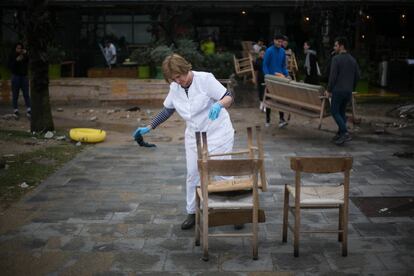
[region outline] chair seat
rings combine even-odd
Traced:
[[[300,201],[301,206],[326,205],[331,205],[344,204],[344,185],[339,185],[337,186],[301,186]],[[287,188],[290,194],[295,198],[295,187],[292,185],[287,185]]]
[[[232,178],[234,179],[227,180],[223,180],[211,181],[208,186],[208,191],[211,192],[221,192],[232,191],[251,190],[253,187],[253,180],[250,178]],[[258,181],[258,187],[262,189],[263,186],[261,182],[261,178],[259,178]],[[267,179],[265,184],[268,184]]]
[[[237,192],[215,193],[209,194],[208,199],[208,207],[215,209],[228,209],[249,208],[253,208],[253,197],[252,192],[248,191],[244,192]],[[202,209],[203,198],[201,188],[197,188],[197,192],[200,198],[201,206]]]

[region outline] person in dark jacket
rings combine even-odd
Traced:
[[[31,115],[31,107],[29,91],[28,68],[28,57],[27,52],[22,43],[18,42],[20,43],[16,43],[15,47],[10,55],[9,59],[8,66],[12,74],[11,84],[12,90],[12,103],[14,111],[14,115],[17,120],[19,118],[18,101],[20,89],[22,91],[27,111],[26,115],[29,119]]]
[[[347,52],[348,46],[347,38],[340,37],[335,40],[334,49],[337,55],[333,57],[331,65],[327,90],[327,94],[332,97],[331,102],[331,113],[338,127],[338,131],[333,140],[337,145],[341,145],[352,139],[347,130],[346,124],[347,120],[345,113],[348,102],[350,102],[352,96],[352,92],[355,88],[360,75],[359,71],[359,67],[355,59]]]
[[[309,41],[305,41],[303,46],[305,55],[305,62],[304,66],[305,72],[305,78],[304,82],[310,84],[319,85],[319,81],[320,71],[317,59],[316,51],[315,51],[311,49],[311,45]]]
[[[263,47],[258,51],[258,56],[254,64],[254,69],[257,73],[256,74],[256,83],[258,91],[258,95],[260,103],[260,107],[259,107],[261,111],[264,111],[263,101],[264,89],[264,82],[263,63],[263,59],[266,49],[267,48]]]

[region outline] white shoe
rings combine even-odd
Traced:
[[[287,126],[289,124],[285,121],[280,121],[279,124],[279,128],[283,128]]]

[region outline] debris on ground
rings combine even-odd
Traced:
[[[394,108],[387,112],[387,115],[392,117],[401,118],[409,118],[413,119],[414,117],[414,104],[409,104],[407,105],[402,105]]]
[[[140,111],[141,109],[137,106],[135,106],[130,108],[124,109],[127,111],[135,112],[136,111]]]
[[[97,119],[97,117],[95,116],[92,117],[88,120],[92,121],[96,121]]]
[[[75,144],[77,146],[81,146],[82,144],[80,141]]]
[[[12,114],[6,114],[2,116],[2,119],[6,120],[10,120],[14,118],[14,115]]]
[[[395,156],[402,158],[413,158],[414,156],[414,152],[397,152],[392,155]]]
[[[21,183],[19,186],[22,188],[27,188],[30,186],[25,182]]]
[[[44,136],[44,138],[49,139],[53,138],[54,134],[53,132],[49,131],[47,131]]]
[[[144,147],[156,147],[156,145],[154,144],[152,144],[145,142],[142,136],[143,135],[138,134],[135,139],[135,140],[138,144],[139,146]]]
[[[63,108],[59,108],[61,107],[57,108],[58,113],[59,112],[63,112]]]
[[[57,135],[56,140],[61,141],[66,139],[66,136],[64,135],[62,136],[58,136]]]

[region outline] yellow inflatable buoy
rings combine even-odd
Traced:
[[[70,130],[69,135],[71,139],[76,141],[90,143],[96,143],[104,141],[106,137],[106,133],[104,130],[87,128],[74,128]]]

